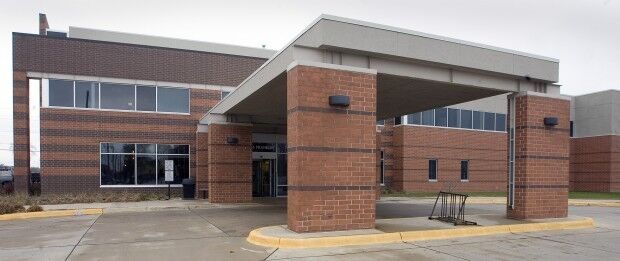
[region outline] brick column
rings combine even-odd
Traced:
[[[251,126],[238,124],[210,124],[208,127],[208,186],[209,202],[216,203],[231,203],[252,202],[252,164],[251,145],[252,143]],[[237,138],[237,144],[228,143],[228,138]]]
[[[507,217],[517,219],[559,218],[567,216],[569,176],[569,100],[547,97],[530,93],[521,93],[509,97],[515,99],[515,196],[514,209],[507,208]],[[559,124],[555,126],[545,126],[544,117],[557,117]],[[509,114],[513,108],[509,108]]]
[[[375,207],[377,179],[376,156],[376,74],[371,71],[359,72],[297,65],[287,72],[287,113],[288,171],[288,228],[297,232],[310,232],[373,228],[375,221]],[[350,97],[350,106],[344,108],[329,106],[330,95],[346,95]]]
[[[200,125],[198,131],[196,134],[196,145],[195,143],[196,151],[195,157],[196,167],[195,171],[196,187],[196,198],[200,199],[204,198],[202,194],[204,190],[208,190],[208,133],[200,129]]]
[[[15,71],[13,74],[13,129],[14,139],[13,143],[14,157],[14,184],[16,192],[28,193],[28,181],[30,158],[30,152],[29,107],[29,82],[25,72],[19,72]]]

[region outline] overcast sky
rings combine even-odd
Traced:
[[[114,0],[98,1],[76,0],[35,1],[31,0],[3,0],[0,9],[0,163],[12,163],[12,154],[8,150],[12,137],[12,47],[11,32],[38,33],[38,12],[46,13],[51,29],[68,30],[69,25],[111,30],[259,47],[263,44],[272,49],[279,49],[322,13],[357,19],[502,47],[560,59],[560,82],[563,94],[574,95],[603,90],[620,88],[620,17],[620,0],[476,0],[390,1],[386,0],[368,1],[307,0],[303,1],[236,1],[232,0],[212,1],[146,1]]]

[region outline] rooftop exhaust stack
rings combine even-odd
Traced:
[[[46,14],[40,13],[39,14],[39,34],[42,35],[47,35],[47,29],[49,29],[49,25],[46,16]]]

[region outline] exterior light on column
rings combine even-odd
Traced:
[[[350,105],[350,97],[345,95],[331,95],[333,96],[329,96],[329,102],[330,106],[347,107]]]
[[[544,124],[547,126],[554,126],[558,125],[558,118],[556,117],[545,117],[544,120]]]
[[[237,137],[228,137],[227,139],[227,143],[231,145],[233,145],[238,144],[239,140]]]

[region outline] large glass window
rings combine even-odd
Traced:
[[[422,125],[426,125],[433,126],[434,124],[434,110],[428,110],[423,112],[422,113]]]
[[[53,79],[49,79],[49,106],[74,107],[73,93],[74,89],[73,88],[73,81],[59,80]]]
[[[461,163],[461,180],[464,181],[469,179],[468,175],[469,167],[469,161],[465,160],[462,160]]]
[[[101,108],[104,109],[131,110],[135,109],[135,85],[128,85],[109,83],[101,83],[101,91],[100,89],[101,97]]]
[[[162,112],[170,112],[189,113],[189,89],[170,88],[158,87],[157,102],[157,111]]]
[[[461,118],[460,127],[462,128],[471,129],[472,127],[472,111],[470,110],[461,110]]]
[[[496,116],[496,131],[506,131],[506,115],[504,114],[497,113]]]
[[[410,124],[421,124],[421,117],[422,117],[420,112],[416,113],[407,115],[407,123]]]
[[[136,86],[136,110],[141,111],[156,111],[156,86]]]
[[[483,130],[483,123],[484,119],[483,118],[484,114],[483,112],[475,111],[473,113],[473,129]]]
[[[436,159],[432,159],[430,160],[429,161],[429,168],[428,179],[431,181],[436,181],[437,179],[437,161]]]
[[[443,127],[447,126],[447,109],[445,108],[437,108],[439,109],[435,109],[435,126],[443,126]]]
[[[75,107],[84,108],[99,108],[99,85],[97,82],[81,81],[76,81],[75,86]]]
[[[454,109],[450,108],[448,110],[448,127],[452,127],[457,128],[459,127],[460,118],[460,114],[458,109]]]
[[[189,145],[147,144],[119,143],[101,143],[101,185],[120,185],[124,186],[139,185],[165,185],[165,165],[166,161],[172,161],[173,165],[173,173],[174,181],[170,184],[180,184],[182,180],[189,177],[190,166],[189,163]]]
[[[495,129],[495,113],[491,113],[485,112],[484,115],[484,130],[489,130],[494,131]]]

